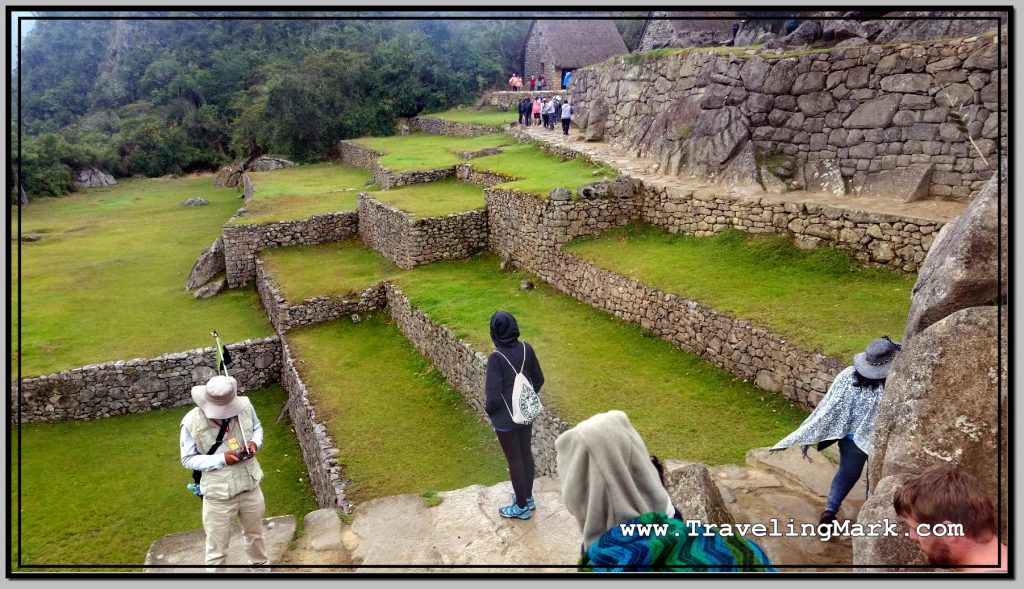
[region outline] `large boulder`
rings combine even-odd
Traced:
[[[218,274],[225,271],[226,265],[222,238],[218,237],[209,248],[199,255],[194,264],[191,270],[185,286],[187,291],[205,284]]]
[[[783,38],[783,41],[788,45],[795,46],[809,44],[817,40],[822,36],[823,28],[821,23],[817,20],[804,20],[793,32]]]
[[[826,192],[838,197],[846,194],[845,182],[842,176],[838,162],[834,160],[817,160],[806,163],[804,175],[807,190],[812,191]]]
[[[730,106],[719,109],[701,111],[694,123],[690,137],[683,142],[683,160],[693,174],[700,176],[717,175],[725,163],[736,154],[742,145],[750,139],[750,125],[749,120],[738,107]]]
[[[897,536],[880,535],[873,537],[861,536],[853,538],[853,548],[854,564],[860,567],[875,567],[864,569],[858,569],[866,572],[899,571],[900,567],[887,565],[899,565],[920,566],[929,564],[916,542],[903,535],[907,531],[902,521],[896,514],[893,505],[893,498],[896,489],[913,476],[909,474],[900,474],[887,477],[877,482],[869,499],[863,504],[857,518],[857,523],[866,526],[873,524],[884,525],[886,521],[896,523],[898,527]],[[904,569],[917,572],[922,569]]]
[[[1007,176],[1008,162],[1004,160],[1001,174],[992,177],[961,215],[954,221],[946,225],[930,248],[912,292],[912,299],[904,339],[909,341],[925,328],[953,312],[964,308],[1006,301],[1008,284],[1008,259]]]
[[[280,156],[275,156],[265,155],[259,157],[249,165],[246,171],[269,171],[282,168],[295,166],[295,163]]]
[[[609,113],[609,105],[602,99],[598,99],[587,115],[587,120],[585,130],[585,141],[600,141],[603,139]]]
[[[869,173],[861,186],[857,188],[858,194],[889,197],[899,202],[907,203],[928,198],[934,164],[920,164],[912,164],[908,167]]]
[[[86,167],[76,171],[74,182],[76,189],[112,186],[116,184],[116,180],[109,174],[95,167]]]
[[[991,31],[996,29],[994,17],[999,17],[1001,13],[995,12],[965,11],[911,11],[892,15],[909,17],[911,18],[887,19],[883,29],[874,41],[879,44],[908,42],[935,39],[964,37]],[[970,18],[972,17],[990,17],[988,18]],[[927,17],[925,19],[912,17]]]
[[[674,461],[665,461],[664,466],[665,485],[673,504],[680,512],[681,520],[698,520],[702,522],[721,524],[733,524],[734,520],[727,508],[720,491],[711,475],[707,466],[703,464]]]
[[[869,468],[870,479],[877,481],[898,474],[919,474],[937,467],[953,466],[965,469],[980,480],[994,506],[999,505],[998,498],[1002,496],[1001,528],[1007,531],[1007,465],[1008,437],[1007,358],[1006,349],[1008,322],[1004,320],[1000,327],[999,314],[1006,318],[1006,307],[986,306],[960,310],[930,326],[904,345],[889,374],[885,392],[880,402],[872,442],[872,453]],[[1002,480],[997,476],[1001,467]]]
[[[220,169],[215,177],[214,184],[215,187],[237,187],[241,183],[243,171],[238,163],[225,166]]]
[[[822,37],[825,41],[834,42],[840,41],[854,37],[866,37],[867,33],[858,21],[852,20],[822,20]]]
[[[753,142],[748,140],[733,158],[731,158],[719,176],[718,181],[723,184],[734,186],[753,186],[762,188]]]

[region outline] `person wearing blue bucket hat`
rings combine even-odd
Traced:
[[[825,396],[799,428],[775,445],[770,452],[780,451],[793,446],[801,446],[805,458],[811,444],[816,444],[819,451],[835,443],[839,445],[840,463],[832,482],[825,508],[818,523],[830,523],[834,521],[843,501],[858,481],[871,452],[871,440],[879,402],[883,393],[887,376],[902,347],[885,335],[871,341],[864,351],[855,355],[852,366],[847,367],[836,377]]]

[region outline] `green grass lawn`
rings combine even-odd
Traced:
[[[459,181],[452,176],[440,181],[406,186],[373,193],[374,198],[420,218],[442,216],[468,211],[483,209],[485,205],[484,200],[483,187]]]
[[[217,238],[223,224],[240,204],[236,190],[212,187],[212,176],[171,179],[126,180],[113,187],[95,189],[59,199],[40,199],[22,208],[22,235],[41,235],[40,241],[21,244],[21,318],[18,314],[17,243],[12,241],[12,360],[16,360],[18,326],[21,330],[23,375],[30,376],[106,361],[153,356],[211,345],[210,330],[216,328],[227,342],[272,335],[272,330],[253,288],[235,289],[208,300],[197,300],[183,288],[195,258]],[[208,206],[184,207],[179,203],[198,195],[211,202]],[[16,226],[16,209],[12,210],[12,223]]]
[[[346,319],[296,330],[287,336],[317,411],[340,449],[339,461],[344,464],[344,475],[352,481],[345,494],[356,502],[388,495],[450,490],[476,484],[494,484],[507,478],[506,463],[492,429],[415,349],[386,317],[375,313],[356,325]]]
[[[268,223],[292,220],[300,220],[315,215],[356,210],[356,192],[360,190],[373,190],[365,184],[373,177],[370,172],[353,166],[330,163],[319,163],[250,174],[256,188],[254,195],[245,206],[247,212],[233,220],[238,224]]]
[[[191,472],[181,466],[178,446],[179,422],[191,407],[181,407],[129,416],[86,421],[28,424],[21,426],[21,461],[19,466],[17,430],[12,437],[11,457],[12,513],[17,514],[17,491],[21,489],[21,540],[19,545],[17,517],[11,520],[12,564],[16,566],[19,550],[24,565],[141,565],[152,542],[165,534],[202,529],[201,501],[185,488],[192,481]],[[258,456],[265,475],[262,487],[266,500],[266,517],[295,514],[300,528],[303,516],[317,508],[297,441],[288,420],[276,421],[287,395],[277,386],[250,394],[264,429],[265,445]]]
[[[753,237],[739,231],[730,231],[708,238],[671,234],[658,228],[631,226],[614,230],[593,239],[578,240],[565,249],[596,264],[666,292],[675,293],[760,324],[782,338],[809,351],[819,351],[847,365],[872,339],[886,335],[898,340],[904,330],[914,279],[883,269],[862,267],[841,250],[826,248],[802,251],[781,236]]]
[[[478,110],[474,107],[467,107],[450,110],[445,112],[421,115],[426,118],[434,118],[457,122],[502,127],[508,123],[517,121],[518,112],[512,110],[502,111],[495,107],[489,106]]]
[[[397,266],[378,254],[358,240],[353,239],[342,242],[268,249],[260,254],[266,268],[272,273],[274,281],[285,300],[293,304],[308,298],[323,295],[345,295],[365,289],[394,275],[398,270]]]
[[[627,413],[652,452],[664,458],[700,461],[710,464],[741,462],[749,448],[771,445],[793,430],[806,415],[780,396],[762,391],[725,371],[712,366],[645,331],[541,285],[533,291],[520,291],[521,274],[499,272],[499,259],[490,253],[469,259],[429,264],[398,275],[394,281],[417,307],[486,354],[494,348],[489,338],[489,319],[494,310],[505,309],[517,317],[522,337],[535,347],[547,381],[540,396],[570,423],[577,423],[603,410],[620,409]]]
[[[450,167],[465,161],[457,153],[461,151],[477,151],[482,149],[515,144],[515,140],[503,133],[467,138],[418,133],[404,136],[366,137],[352,140],[357,144],[384,154],[378,160],[381,165],[393,171],[402,172]]]
[[[618,175],[607,167],[591,164],[580,158],[565,160],[543,150],[533,143],[514,145],[502,148],[502,153],[470,160],[475,169],[499,174],[504,176],[517,178],[516,180],[498,185],[499,188],[510,188],[537,195],[547,197],[551,190],[558,187],[567,188],[574,191],[581,186],[595,182],[604,178],[613,179]]]

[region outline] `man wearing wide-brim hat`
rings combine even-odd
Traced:
[[[835,520],[843,501],[858,481],[871,452],[871,441],[879,402],[884,391],[885,381],[892,366],[901,349],[901,345],[884,336],[871,341],[864,351],[855,355],[853,363],[837,375],[825,396],[799,428],[774,446],[772,452],[798,445],[802,446],[805,458],[809,445],[816,444],[819,451],[838,441],[840,459],[839,468],[832,482],[826,505],[818,522],[828,524]]]
[[[233,377],[219,375],[212,378],[204,385],[192,387],[191,394],[196,406],[182,420],[180,430],[180,456],[185,468],[202,473],[199,488],[203,501],[203,524],[206,535],[206,566],[214,568],[225,563],[228,551],[232,518],[237,516],[243,530],[245,548],[252,567],[262,567],[268,563],[262,521],[265,510],[264,497],[259,486],[264,474],[254,456],[263,443],[263,430],[250,400],[237,395],[237,382]]]

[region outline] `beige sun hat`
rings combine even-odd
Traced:
[[[238,415],[244,407],[244,401],[237,396],[237,382],[235,378],[229,376],[219,375],[210,379],[205,385],[195,386],[191,388],[191,395],[194,401],[206,417],[213,419],[226,419]]]

